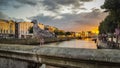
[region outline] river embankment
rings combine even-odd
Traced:
[[[17,44],[30,45],[38,45],[39,44],[39,40],[34,38],[20,39],[11,38],[13,39],[4,39],[6,38],[2,39],[4,38],[0,39],[0,44]],[[50,43],[57,42],[66,41],[74,39],[77,39],[74,37],[62,37],[60,38],[45,38],[45,44]]]

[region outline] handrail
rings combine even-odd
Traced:
[[[22,60],[28,62],[26,61],[30,61],[34,63],[44,64],[53,66],[62,67],[70,67],[77,68],[75,67],[81,68],[79,67],[85,68],[83,67],[88,68],[86,67],[93,68],[98,68],[95,66],[106,67],[104,66],[109,67],[112,66],[110,65],[117,67],[115,66],[120,66],[120,50],[116,50],[100,49],[84,49],[74,48],[70,48],[54,47],[43,47],[45,46],[39,47],[31,47],[28,51],[27,48],[23,52],[23,50],[24,49],[20,48],[24,46],[17,47],[20,49],[15,49],[14,51],[14,46],[10,47],[9,45],[9,50],[7,48],[1,49],[3,47],[0,47],[0,57],[5,57],[13,59],[17,59]],[[10,50],[11,47],[12,50]]]

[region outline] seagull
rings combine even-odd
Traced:
[[[33,23],[33,34],[35,38],[39,39],[40,43],[40,45],[43,45],[45,41],[44,38],[54,38],[55,36],[55,34],[51,32],[47,31],[49,30],[44,30],[39,27],[38,25],[38,21],[36,20],[34,20],[30,23]]]

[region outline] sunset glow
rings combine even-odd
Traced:
[[[98,27],[94,28],[93,28],[92,32],[98,34],[99,34],[99,32]]]
[[[71,1],[67,0],[35,0],[17,0],[3,0],[0,5],[0,19],[11,19],[19,22],[28,21],[30,22],[31,20],[36,19],[43,24],[53,26],[66,31],[73,31],[77,32],[82,31],[90,31],[97,32],[98,34],[98,30],[96,29],[99,25],[99,24],[107,15],[107,14],[102,12],[100,8],[100,6],[104,4],[104,0],[87,0],[83,1],[79,0],[75,0]],[[96,27],[95,29],[92,27]]]

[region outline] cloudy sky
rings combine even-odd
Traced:
[[[102,12],[102,10],[100,8],[101,5],[104,4],[104,0],[0,0],[0,18],[3,19],[13,19],[17,21],[30,21],[34,19],[36,19],[40,22],[46,25],[49,25],[54,26],[67,31],[78,31],[76,32],[83,31],[88,31],[97,28],[100,22],[101,21],[105,18],[107,14]]]

